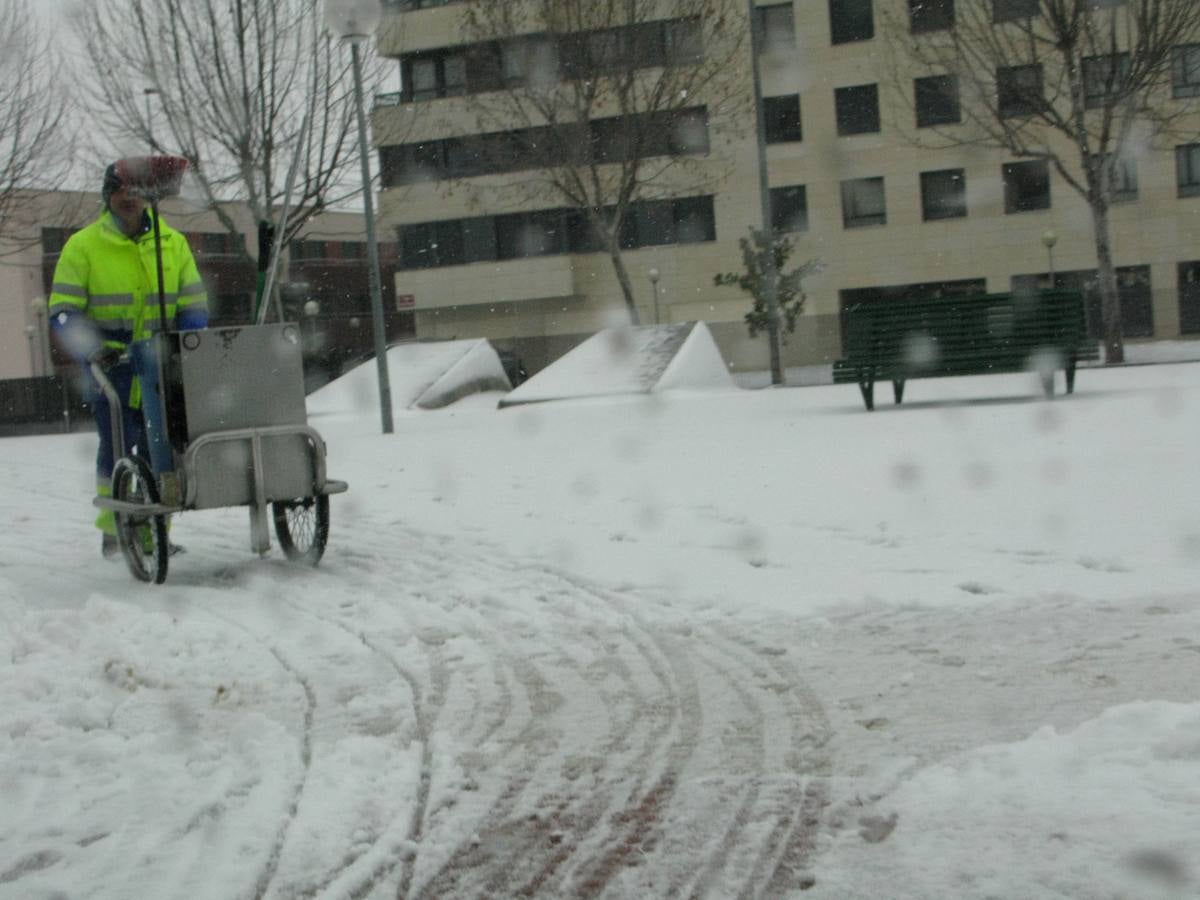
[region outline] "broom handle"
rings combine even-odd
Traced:
[[[157,201],[151,200],[151,207],[152,214],[159,301],[160,329],[160,334],[166,334],[168,327],[165,294],[161,239]]]

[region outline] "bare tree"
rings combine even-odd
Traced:
[[[16,252],[38,241],[45,211],[38,198],[60,185],[71,167],[72,152],[65,125],[68,107],[57,77],[60,62],[53,42],[25,0],[0,0],[0,256]]]
[[[232,234],[240,230],[221,203],[243,202],[262,230],[281,230],[284,242],[291,240],[312,216],[361,192],[350,53],[325,29],[320,0],[96,0],[78,11],[74,24],[85,46],[89,76],[77,80],[86,87],[92,113],[116,147],[128,147],[131,140],[160,152],[177,152],[190,160],[206,200]],[[296,154],[301,155],[295,186],[285,221],[277,221],[285,192],[287,173]],[[372,89],[379,79],[379,62],[372,62],[365,79]],[[307,136],[300,134],[306,116],[310,124]],[[267,264],[260,252],[259,270]]]
[[[714,180],[714,167],[704,159],[723,118],[744,115],[750,101],[748,79],[729,78],[732,63],[744,70],[745,20],[738,0],[528,0],[472,0],[464,15],[464,33],[468,39],[468,82],[465,104],[475,119],[475,138],[469,152],[488,161],[487,170],[513,173],[503,186],[472,184],[477,197],[490,190],[532,204],[559,203],[576,212],[589,232],[587,245],[609,255],[632,323],[638,323],[632,283],[622,258],[621,229],[633,202],[680,196]]]
[[[1157,137],[1171,134],[1188,111],[1185,103],[1172,99],[1170,88],[1176,47],[1200,40],[1200,17],[1195,0],[960,0],[955,4],[926,0],[908,0],[904,14],[891,16],[885,29],[894,58],[914,65],[916,75],[946,75],[952,80],[926,82],[943,109],[961,100],[961,124],[947,124],[922,132],[935,134],[941,146],[983,145],[1000,148],[1017,157],[1044,161],[1087,202],[1092,220],[1106,360],[1113,364],[1125,359],[1109,214],[1120,173],[1141,147],[1150,146]],[[918,144],[933,144],[927,136],[913,138]]]

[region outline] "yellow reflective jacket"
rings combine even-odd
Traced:
[[[122,348],[159,330],[159,292],[153,229],[147,229],[131,239],[121,231],[111,212],[106,210],[98,219],[67,239],[55,270],[48,307],[50,319],[60,328],[81,313],[92,327],[76,329],[67,349],[82,360],[101,345]],[[168,328],[184,329],[203,327],[207,324],[207,295],[186,238],[160,219],[164,287]]]

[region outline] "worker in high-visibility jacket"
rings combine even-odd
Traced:
[[[107,168],[102,188],[103,210],[96,220],[67,239],[56,267],[48,307],[51,326],[59,345],[81,364],[99,437],[96,471],[98,495],[111,497],[111,478],[115,459],[108,401],[91,376],[90,363],[98,362],[119,394],[123,406],[126,452],[135,451],[150,461],[134,369],[126,352],[133,342],[145,339],[160,326],[158,274],[151,213],[144,198],[122,181],[115,163]],[[206,327],[208,319],[207,294],[186,238],[159,219],[167,325],[181,331]],[[95,521],[102,534],[102,554],[108,558],[119,553],[113,512],[103,509]]]

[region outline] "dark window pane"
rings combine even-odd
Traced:
[[[993,0],[993,22],[998,23],[1035,17],[1039,14],[1039,0]]]
[[[877,84],[835,88],[835,101],[838,131],[839,135],[850,135],[880,131],[880,120]]]
[[[926,221],[966,216],[965,175],[962,169],[937,170],[920,174],[923,217]]]
[[[716,236],[713,200],[710,196],[675,199],[674,206],[676,238],[680,244],[714,241]]]
[[[1179,197],[1200,196],[1200,144],[1190,144],[1176,147],[1177,185]]]
[[[42,228],[41,233],[42,239],[41,241],[44,254],[53,254],[61,252],[64,245],[71,232],[67,229],[63,228]]]
[[[429,268],[437,265],[435,229],[432,223],[403,226],[400,230],[401,260],[404,268]]]
[[[1013,213],[1051,208],[1049,167],[1045,160],[1034,160],[1014,163],[1004,164],[1002,170],[1005,193],[1005,213]]]
[[[883,177],[848,180],[841,182],[841,190],[844,226],[848,228],[882,224],[886,224],[886,209]]]
[[[675,243],[675,227],[673,201],[654,201],[638,204],[635,217],[636,225],[636,245],[641,247],[665,245]]]
[[[954,24],[955,18],[954,0],[909,0],[910,25],[912,33],[924,33],[951,28]]]
[[[619,162],[631,158],[637,137],[631,123],[623,119],[615,118],[597,120],[590,123],[593,156],[595,160],[602,163]]]
[[[785,53],[795,49],[795,30],[793,9],[791,3],[786,4],[757,7],[755,13],[758,18],[759,34],[761,38],[760,51],[766,54]]]
[[[872,0],[829,0],[829,11],[831,23],[831,42],[837,44],[871,39],[874,34]]]
[[[467,80],[468,90],[475,93],[495,90],[502,86],[501,66],[499,48],[494,42],[471,46],[466,52]]]
[[[1178,263],[1178,294],[1180,329],[1183,334],[1200,333],[1200,260]]]
[[[698,17],[680,20],[670,21],[663,24],[663,35],[665,58],[666,63],[670,65],[688,65],[701,63],[704,57],[701,26]]]
[[[1084,58],[1082,67],[1085,95],[1085,105],[1089,108],[1102,108],[1106,103],[1121,97],[1125,91],[1129,74],[1130,58],[1128,52],[1119,54],[1088,57]]]
[[[672,117],[667,127],[667,150],[672,155],[706,155],[709,151],[708,126],[707,113],[705,109],[682,110]]]
[[[799,95],[789,95],[763,98],[764,122],[765,139],[767,143],[793,142],[802,140],[800,101]]]
[[[435,230],[435,248],[438,266],[460,265],[463,261],[463,247],[461,222],[457,220],[449,220],[436,223]]]
[[[411,95],[414,100],[424,100],[431,99],[437,96],[437,70],[435,58],[420,58],[412,60],[410,70],[412,85]]]
[[[452,54],[445,57],[442,61],[443,83],[441,96],[454,96],[464,94],[467,89],[467,59],[465,54]]]
[[[595,231],[588,216],[579,210],[570,210],[566,216],[567,239],[568,249],[574,253],[584,253],[597,252],[605,249],[601,235]]]
[[[1033,115],[1040,111],[1044,105],[1042,70],[1041,65],[1025,65],[1001,68],[997,72],[998,107],[1001,117],[1009,117]]]
[[[597,72],[616,71],[626,66],[630,56],[629,35],[625,29],[609,29],[590,33],[586,36],[587,50],[591,71]]]
[[[664,47],[664,22],[646,22],[631,27],[627,63],[635,67],[655,67],[663,65],[666,59]]]
[[[806,231],[808,227],[806,188],[803,184],[770,189],[770,197],[772,228],[777,233]]]
[[[1172,63],[1172,88],[1173,96],[1177,98],[1200,96],[1200,44],[1191,44],[1174,48]]]
[[[914,80],[914,87],[917,127],[923,127],[959,123],[961,119],[957,78],[951,75],[941,75],[918,78]]]
[[[1152,337],[1154,333],[1151,280],[1149,266],[1120,267],[1116,270],[1122,332],[1126,337]]]
[[[462,220],[462,230],[463,262],[468,263],[493,260],[497,258],[496,236],[494,219],[489,216]]]

